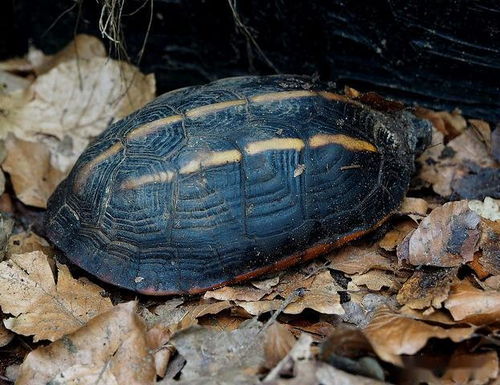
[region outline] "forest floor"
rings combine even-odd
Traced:
[[[500,128],[493,130],[486,121],[464,118],[459,111],[439,112],[417,108],[414,113],[433,122],[433,143],[418,159],[417,175],[400,209],[388,222],[382,235],[357,241],[311,262],[248,283],[216,289],[197,296],[145,297],[112,287],[62,261],[58,252],[43,237],[42,219],[48,198],[89,142],[112,121],[125,116],[155,97],[154,76],[141,74],[134,66],[108,58],[100,40],[80,34],[72,44],[51,57],[33,48],[26,57],[0,62],[0,134],[2,138],[0,184],[0,320],[0,384],[40,385],[45,384],[205,384],[329,385],[334,384],[498,384],[499,365],[500,287]]]

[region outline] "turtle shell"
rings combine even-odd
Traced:
[[[408,187],[413,168],[416,149],[430,132],[430,126],[416,119],[407,111],[381,111],[344,96],[330,92],[326,86],[300,76],[243,77],[220,80],[207,85],[185,88],[164,94],[126,118],[113,124],[85,150],[65,181],[60,184],[48,202],[46,221],[47,236],[74,263],[100,279],[125,288],[148,294],[194,293],[252,277],[317,256],[374,228],[398,208]]]

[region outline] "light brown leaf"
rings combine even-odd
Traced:
[[[25,141],[17,138],[13,136],[9,136],[6,141],[7,156],[2,165],[3,170],[10,174],[15,193],[18,199],[27,205],[43,208],[46,208],[47,200],[61,180],[65,177],[65,173],[51,165],[51,155],[49,150],[44,144]]]
[[[500,221],[492,221],[483,218],[481,221],[482,234],[479,243],[479,248],[483,251],[477,261],[489,275],[500,275]]]
[[[205,299],[229,300],[246,301],[258,301],[268,293],[268,291],[257,289],[250,286],[226,286],[215,290],[209,291],[204,294]]]
[[[427,213],[429,206],[426,200],[419,198],[405,197],[401,206],[399,209],[399,213],[403,215],[407,215],[417,217],[425,217]]]
[[[237,304],[250,314],[255,316],[263,314],[268,312],[277,310],[281,308],[284,302],[280,300],[263,300],[261,301],[245,301],[237,302]]]
[[[447,299],[451,285],[456,277],[457,270],[452,268],[440,268],[442,269],[424,270],[415,271],[411,277],[403,284],[397,295],[397,300],[401,305],[405,305],[413,309],[424,309],[431,306],[435,308],[441,308],[443,301]]]
[[[485,197],[484,201],[482,202],[478,200],[473,200],[469,201],[469,208],[474,211],[483,218],[487,219],[491,221],[496,221],[500,220],[500,200],[496,199],[493,199],[489,197]]]
[[[460,111],[456,110],[451,112],[445,111],[435,111],[427,109],[420,107],[416,108],[416,115],[421,118],[430,120],[435,128],[441,132],[449,137],[454,137],[458,135],[463,132],[466,128],[467,124],[466,120],[462,117]]]
[[[484,353],[477,353],[475,354],[458,351],[456,351],[452,356],[447,369],[441,378],[443,381],[443,385],[461,384],[478,385],[482,385],[487,383],[491,380],[497,379],[499,374],[499,362],[497,352],[492,351]]]
[[[251,281],[250,283],[257,288],[261,290],[265,290],[265,291],[269,290],[275,286],[280,282],[280,277],[281,276],[277,275],[270,278],[262,280],[256,281]]]
[[[23,232],[15,234],[9,237],[7,247],[6,253],[8,258],[14,254],[21,254],[28,253],[34,251],[41,251],[48,256],[52,256],[54,251],[50,245],[45,239],[30,231],[28,232]]]
[[[58,264],[57,283],[49,264],[48,257],[38,250],[30,253],[12,255],[10,259],[0,263],[0,305],[4,313],[8,313],[14,316],[3,321],[5,326],[16,333],[24,335],[34,335],[34,341],[47,339],[52,341],[76,330],[84,325],[89,320],[99,314],[111,308],[111,301],[101,296],[102,289],[98,286],[85,280],[77,280],[72,278],[68,269],[65,265]]]
[[[286,306],[283,312],[287,314],[298,314],[308,308],[324,314],[344,314],[344,311],[340,303],[340,296],[337,291],[338,286],[333,279],[329,271],[323,271],[314,277],[314,279],[310,287],[304,291],[303,295],[299,296],[295,301]]]
[[[277,322],[272,323],[266,331],[264,341],[265,364],[267,368],[271,369],[283,359],[293,347],[296,341],[293,335],[288,328]]]
[[[447,329],[399,314],[395,313],[385,306],[382,306],[375,314],[372,320],[363,330],[378,356],[382,359],[395,365],[402,366],[401,354],[414,354],[424,347],[430,338],[450,338],[452,341],[457,342],[470,338],[475,329],[472,327],[459,327]]]
[[[348,284],[347,291],[358,291],[360,286],[366,286],[369,290],[376,291],[380,291],[384,287],[391,289],[397,289],[401,286],[394,274],[378,270],[373,270],[367,272],[363,274],[358,274],[351,276],[351,280]]]
[[[435,208],[427,217],[423,219],[418,228],[409,236],[405,239],[405,243],[398,250],[398,256],[400,260],[405,260],[414,265],[428,265],[444,267],[451,267],[460,265],[473,260],[473,255],[476,249],[480,234],[479,226],[480,218],[476,213],[469,209],[467,201],[459,201],[455,202],[449,202],[440,207]]]
[[[20,385],[45,385],[49,383],[57,383],[85,385],[105,384],[110,385],[154,385],[155,375],[154,363],[146,338],[145,325],[141,318],[136,314],[136,302],[128,302],[116,306],[92,319],[83,327],[47,346],[39,348],[29,354],[21,366],[19,376],[16,383]]]
[[[141,107],[155,96],[155,83],[153,75],[144,75],[134,66],[107,58],[94,57],[90,59],[71,60],[60,63],[48,72],[38,77],[21,99],[18,95],[14,101],[7,100],[12,106],[5,107],[6,113],[0,116],[0,132],[5,133],[15,131],[16,135],[30,141],[42,142],[49,146],[52,156],[52,164],[60,170],[67,171],[92,138],[99,134],[114,120],[120,119]],[[7,99],[14,99],[14,95],[6,95]]]
[[[4,323],[0,323],[0,347],[3,347],[10,343],[14,336],[14,335],[12,332],[5,328],[6,327],[2,324]]]
[[[372,269],[387,270],[393,270],[394,266],[389,259],[381,255],[377,247],[366,246],[356,247],[349,246],[338,250],[338,251],[328,256],[329,264],[329,268],[341,271],[348,274],[360,274],[365,273]]]
[[[383,238],[377,243],[383,249],[387,251],[392,251],[396,250],[397,246],[402,243],[405,237],[411,232],[416,229],[417,226],[414,220],[405,220],[395,225],[395,227],[385,234]]]
[[[496,290],[484,290],[478,289],[471,285],[468,281],[464,280],[459,282],[452,286],[450,294],[445,302],[445,306],[450,312],[455,321],[463,321],[478,325],[483,325],[500,322],[500,292]]]

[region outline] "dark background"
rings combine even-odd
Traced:
[[[152,28],[140,66],[143,71],[156,73],[159,93],[175,88],[239,74],[269,74],[277,72],[315,75],[342,87],[345,83],[361,90],[375,90],[387,96],[438,109],[461,109],[464,114],[496,122],[500,121],[500,2],[496,0],[374,0],[370,1],[272,0],[239,0],[235,6],[240,19],[254,37],[268,61],[266,61],[236,22],[227,0],[154,0]],[[100,35],[98,28],[100,9],[95,0],[70,1],[2,0],[0,4],[0,59],[25,54],[30,43],[47,52],[55,52],[72,39],[75,31]],[[126,0],[124,14],[130,13],[144,5],[142,9],[122,19],[126,46],[131,59],[136,62],[145,35],[150,14],[150,2]],[[60,17],[58,23],[49,28]]]

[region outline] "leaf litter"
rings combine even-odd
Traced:
[[[85,147],[112,122],[134,111],[154,97],[154,76],[141,74],[135,66],[108,58],[100,39],[80,34],[62,50],[51,57],[33,48],[26,57],[0,62],[0,78],[6,85],[0,93],[1,168],[7,173],[7,189],[0,197],[1,221],[0,304],[2,312],[0,344],[13,364],[1,365],[1,375],[22,384],[252,384],[301,385],[411,383],[404,378],[435,384],[492,384],[498,379],[498,340],[500,321],[500,185],[494,185],[499,169],[499,129],[493,130],[487,122],[464,118],[460,113],[419,109],[416,114],[433,122],[433,144],[422,155],[414,186],[383,234],[348,245],[312,262],[255,281],[213,290],[199,296],[132,300],[131,294],[107,288],[82,272],[57,261],[59,255],[37,231],[29,213],[45,208],[48,197]],[[22,340],[29,348],[18,349]]]

